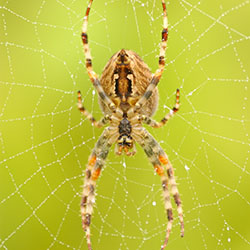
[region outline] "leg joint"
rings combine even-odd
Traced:
[[[166,41],[168,37],[168,28],[164,28],[162,31],[162,41]]]
[[[90,226],[91,220],[91,215],[89,214],[85,214],[85,217],[83,221],[84,226]]]
[[[169,221],[173,221],[173,214],[172,209],[167,209],[167,216]]]
[[[82,35],[81,33],[83,43],[86,44],[88,43],[88,37],[87,33],[82,32]]]
[[[165,57],[164,56],[160,56],[159,59],[159,64],[163,66],[165,65]]]

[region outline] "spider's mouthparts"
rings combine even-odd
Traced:
[[[134,150],[130,151],[132,148],[135,149],[133,142],[133,140],[131,136],[127,134],[124,134],[120,135],[117,141],[116,151],[115,149],[115,151],[117,155],[121,155],[123,151],[124,151],[127,156],[129,156],[134,155],[136,151]]]
[[[133,144],[133,140],[132,137],[126,134],[122,134],[124,135],[120,135],[120,137],[118,139],[118,145],[121,146],[123,147],[121,148],[131,148]]]

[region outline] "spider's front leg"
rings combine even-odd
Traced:
[[[81,205],[81,211],[83,228],[86,233],[87,244],[88,246],[88,250],[92,250],[92,247],[90,237],[90,229],[91,219],[93,212],[93,208],[95,201],[95,192],[96,182],[101,172],[102,167],[103,167],[111,146],[113,142],[113,137],[107,127],[104,131],[97,142],[89,158],[88,164],[86,169],[84,182],[82,198]]]
[[[183,214],[180,196],[178,190],[177,185],[175,180],[173,168],[165,152],[164,151],[153,137],[152,135],[147,132],[143,127],[142,129],[135,132],[132,135],[139,144],[141,145],[150,161],[154,167],[154,168],[157,173],[161,178],[162,185],[163,191],[164,202],[168,220],[165,239],[164,243],[160,250],[162,250],[166,247],[172,227],[173,219],[173,215],[171,202],[169,188],[168,190],[168,185],[170,185],[170,190],[174,198],[175,204],[176,202],[178,214],[181,226],[181,236],[184,237],[184,229]],[[166,173],[165,171],[162,165],[166,165]]]

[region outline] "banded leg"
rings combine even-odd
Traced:
[[[110,135],[106,132],[109,130],[105,130],[97,142],[95,146],[89,159],[86,171],[83,190],[81,205],[82,224],[83,228],[86,233],[87,244],[88,246],[88,250],[92,250],[90,235],[90,229],[91,219],[93,212],[93,208],[95,201],[95,192],[96,182],[101,172],[102,167],[103,167],[109,151],[111,145],[112,145],[109,141]]]
[[[146,90],[143,96],[139,99],[134,108],[132,108],[128,111],[128,115],[132,114],[140,109],[146,102],[151,96],[161,77],[165,66],[165,54],[167,45],[168,33],[168,21],[166,7],[165,0],[162,0],[163,14],[163,24],[162,37],[160,50],[159,63],[158,69],[156,71],[153,75],[151,81]]]
[[[166,124],[169,119],[174,116],[179,109],[180,105],[179,98],[180,100],[180,92],[178,88],[176,91],[176,101],[175,105],[170,111],[160,122],[158,122],[147,116],[143,115],[141,116],[141,120],[146,124],[150,126],[155,128],[159,128]]]
[[[160,153],[159,158],[160,162],[164,165],[166,166],[167,174],[169,179],[169,183],[171,187],[171,192],[174,198],[174,200],[177,206],[178,217],[179,217],[181,228],[181,237],[185,236],[184,235],[184,224],[183,213],[180,196],[179,193],[174,175],[174,171],[172,165],[169,160],[165,152],[164,151]]]
[[[111,100],[106,94],[103,89],[98,78],[97,74],[93,71],[92,64],[92,59],[89,46],[88,43],[88,37],[87,33],[88,19],[91,7],[93,0],[90,0],[87,8],[83,22],[82,31],[82,35],[81,33],[84,50],[85,58],[85,64],[89,77],[92,82],[98,93],[98,94],[104,103],[109,107],[111,111],[115,111],[115,105]]]
[[[97,78],[97,76],[94,71],[93,73],[92,64],[92,59],[89,46],[88,43],[88,37],[87,33],[88,19],[89,14],[93,0],[90,0],[85,14],[82,29],[82,40],[84,49],[85,59],[85,63],[89,76],[93,83],[93,77]]]
[[[84,107],[82,103],[81,93],[82,92],[78,91],[78,108],[79,110],[94,126],[99,128],[103,126],[109,122],[111,118],[111,116],[109,115],[104,116],[100,121],[96,121],[96,120]]]
[[[181,236],[185,235],[184,234],[184,230],[183,215],[182,211],[181,202],[174,175],[172,166],[163,150],[152,136],[144,129],[142,129],[141,132],[136,132],[136,135],[134,136],[139,144],[141,145],[144,150],[150,161],[153,165],[157,173],[161,178],[162,182],[163,192],[165,207],[168,219],[168,222],[166,232],[165,240],[163,245],[161,249],[162,250],[166,247],[172,227],[173,220],[173,216],[172,207],[170,199],[170,195],[168,187],[168,182],[176,204],[181,225]],[[162,165],[160,164],[166,165],[167,174],[166,174]]]

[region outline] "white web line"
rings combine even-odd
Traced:
[[[0,52],[4,51],[3,58],[5,70],[0,77],[0,92],[4,93],[0,99],[0,179],[2,173],[4,186],[0,199],[0,217],[4,224],[4,229],[0,231],[0,248],[9,249],[15,244],[21,244],[19,237],[33,225],[35,234],[43,235],[40,240],[48,243],[38,249],[53,249],[59,246],[71,249],[87,249],[84,234],[81,230],[81,220],[79,210],[83,172],[89,154],[101,131],[90,127],[87,120],[77,113],[76,102],[76,88],[84,88],[83,102],[87,109],[99,117],[102,113],[96,108],[97,96],[89,82],[84,66],[79,32],[86,3],[80,3],[76,0],[71,1],[42,1],[36,6],[32,4],[30,14],[10,1],[0,2],[0,29]],[[220,14],[208,11],[204,6],[205,1],[181,1],[167,2],[170,25],[169,45],[167,51],[167,69],[159,86],[161,100],[156,118],[161,118],[162,114],[171,109],[175,89],[180,86],[182,107],[176,118],[162,130],[151,131],[169,155],[176,170],[184,206],[185,226],[185,243],[179,236],[179,225],[175,219],[168,249],[200,249],[194,239],[201,241],[204,249],[234,249],[234,242],[240,242],[247,249],[250,245],[250,241],[244,228],[233,219],[236,210],[228,208],[228,202],[239,203],[238,213],[245,213],[246,218],[250,210],[250,198],[245,188],[250,176],[249,163],[250,144],[249,133],[250,124],[249,107],[249,75],[248,64],[243,58],[242,49],[245,44],[249,44],[250,35],[229,24],[226,18],[250,9],[248,0],[235,3],[229,8],[220,3]],[[108,160],[97,187],[97,202],[94,213],[94,219],[91,225],[95,249],[111,249],[105,239],[118,240],[117,249],[148,249],[152,241],[160,249],[164,235],[166,219],[161,198],[161,187],[157,177],[141,150],[133,159],[135,163],[125,157],[115,158],[111,149]],[[129,35],[119,43],[125,48],[131,38],[129,34],[134,29],[136,33],[135,42],[139,48],[138,53],[151,66],[157,63],[162,18],[160,1],[131,1],[125,1],[128,15],[117,21],[126,24],[124,33]],[[104,66],[106,56],[97,56],[95,49],[108,52],[110,58],[113,52],[113,32],[110,13],[122,1],[112,0],[102,3],[94,1],[88,29],[100,32],[99,27],[104,30],[103,40],[96,39],[92,32],[89,40],[93,55],[94,68],[100,60]],[[221,86],[226,90],[237,86],[236,91],[240,90],[240,99],[231,100],[239,110],[231,112],[230,108],[223,112],[214,108],[206,109],[200,96],[206,90],[213,92]],[[234,57],[236,68],[232,69],[236,76],[218,75],[205,64],[212,58],[223,56],[228,50]],[[19,80],[17,51],[29,56],[37,56],[36,66],[41,68],[41,73],[36,81],[29,77],[29,70],[24,72],[25,80]],[[56,32],[65,32],[65,38],[71,34],[72,38],[60,55],[45,43],[44,28],[52,35]],[[21,25],[27,24],[33,29],[36,42],[34,46],[26,43],[25,39],[19,32],[17,41],[13,38],[12,21]],[[226,36],[223,43],[202,52],[203,40],[218,27],[224,28]],[[28,104],[35,94],[37,96],[29,113],[16,113],[22,103],[15,102],[16,90],[21,90]],[[55,4],[69,22],[65,25],[54,22],[46,14],[50,3]],[[62,74],[67,77],[67,84],[57,85],[62,79],[58,73],[58,82],[49,76],[54,69],[47,60],[52,60],[55,67],[59,67]],[[56,201],[57,207],[49,206],[50,211],[56,216],[55,210],[61,214],[52,227],[52,215],[44,216],[45,207],[52,201]],[[209,211],[216,211],[219,231],[203,217],[213,214]],[[235,133],[213,129],[212,122],[218,123],[218,128],[236,125]],[[195,17],[199,14],[206,25],[200,29],[200,24]],[[41,124],[41,130],[36,129],[39,123],[44,124],[44,120],[49,122],[47,131]],[[216,162],[223,162],[221,169],[229,171],[223,176]],[[193,74],[197,68],[204,78],[195,78]],[[147,16],[148,28],[141,20],[142,13]],[[170,10],[182,13],[176,20]],[[132,27],[127,17],[132,13],[134,18]],[[187,33],[187,26],[195,35],[190,39]],[[152,44],[151,48],[145,40],[145,30],[150,34],[146,37]],[[46,104],[48,94],[52,96],[51,106]],[[24,237],[21,246],[32,243]],[[209,189],[208,198],[203,193],[207,185]],[[36,181],[43,183],[43,189],[36,186]],[[71,240],[71,231],[75,231],[75,239]],[[229,101],[221,92],[221,100]],[[27,133],[27,142],[23,140],[23,133]],[[16,203],[17,209],[13,210],[10,204]],[[242,154],[235,156],[231,149]],[[75,50],[73,62],[70,53]],[[36,195],[29,195],[34,188]],[[204,127],[204,119],[210,126]],[[197,136],[193,143],[192,134]],[[50,172],[55,171],[53,180]],[[182,68],[188,68],[183,75]],[[6,216],[12,223],[6,223]],[[15,136],[15,141],[11,136],[11,131]],[[141,197],[134,195],[140,191]],[[178,48],[174,54],[176,42]],[[27,168],[25,163],[22,158],[26,158]],[[222,144],[231,145],[224,148]],[[168,81],[171,76],[174,82]],[[20,175],[20,167],[24,173]],[[22,131],[16,132],[20,127]]]

